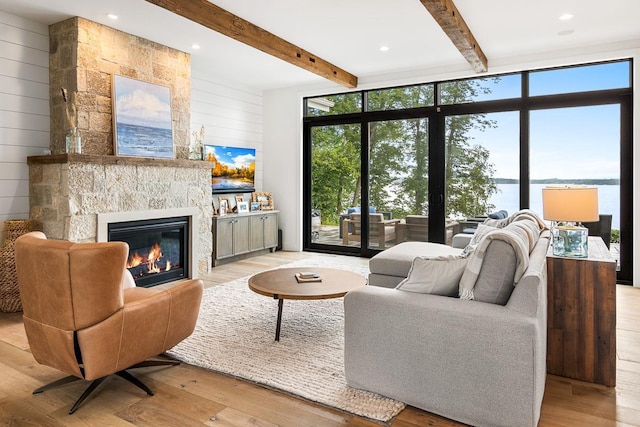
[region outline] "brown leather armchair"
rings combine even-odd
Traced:
[[[50,388],[80,379],[93,381],[68,412],[73,413],[98,385],[111,375],[115,374],[133,383],[150,395],[154,392],[126,370],[139,367],[180,364],[172,360],[150,359],[173,347],[193,332],[200,307],[203,285],[200,280],[186,281],[166,290],[122,286],[126,282],[125,265],[128,255],[128,244],[121,242],[95,243],[77,243],[47,239],[42,232],[31,232],[18,238],[15,245],[17,274],[23,308],[24,325],[31,351],[37,362],[57,369],[71,375],[35,390],[34,395]]]

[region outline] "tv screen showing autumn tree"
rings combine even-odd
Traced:
[[[213,163],[212,168],[212,179],[211,183],[212,193],[238,193],[255,192],[255,187],[254,183],[255,175],[255,149],[251,148],[244,148],[213,145],[204,145],[203,159]]]

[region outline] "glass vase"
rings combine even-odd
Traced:
[[[66,152],[72,154],[81,154],[82,150],[81,136],[79,134],[76,128],[72,128],[66,136]]]

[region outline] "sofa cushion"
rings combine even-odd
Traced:
[[[379,253],[370,259],[369,264],[370,273],[392,276],[397,276],[405,278],[408,276],[413,261],[417,256],[431,257],[451,255],[458,255],[462,253],[462,249],[452,247],[442,244],[426,242],[403,242]]]
[[[402,281],[396,288],[403,291],[432,294],[446,296],[456,296],[458,292],[459,282],[467,263],[467,258],[454,255],[432,257],[417,257],[413,260],[412,265],[407,278]]]
[[[503,303],[501,297],[505,294],[500,291],[504,285],[500,280],[494,280],[490,278],[508,278],[512,287],[518,281],[528,266],[529,260],[529,237],[525,228],[520,226],[511,226],[501,229],[496,229],[486,234],[480,241],[475,251],[471,254],[460,282],[460,299],[476,299],[476,285],[482,285],[483,294],[495,295],[495,297],[483,302]],[[488,250],[495,241],[501,241],[507,244],[509,250],[505,247],[500,251]],[[507,277],[511,268],[507,263],[513,263],[513,275]],[[507,255],[513,253],[513,258]]]
[[[505,305],[508,301],[514,288],[514,278],[516,267],[516,257],[513,248],[506,242],[499,240],[495,240],[490,243],[485,252],[485,260],[473,290],[473,300],[495,304]]]

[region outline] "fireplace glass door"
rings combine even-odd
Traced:
[[[174,217],[148,220],[112,223],[108,227],[108,241],[125,241],[129,246],[129,255],[127,263],[127,267],[134,278],[137,286],[148,287],[184,278],[189,277],[188,267],[188,217]]]

